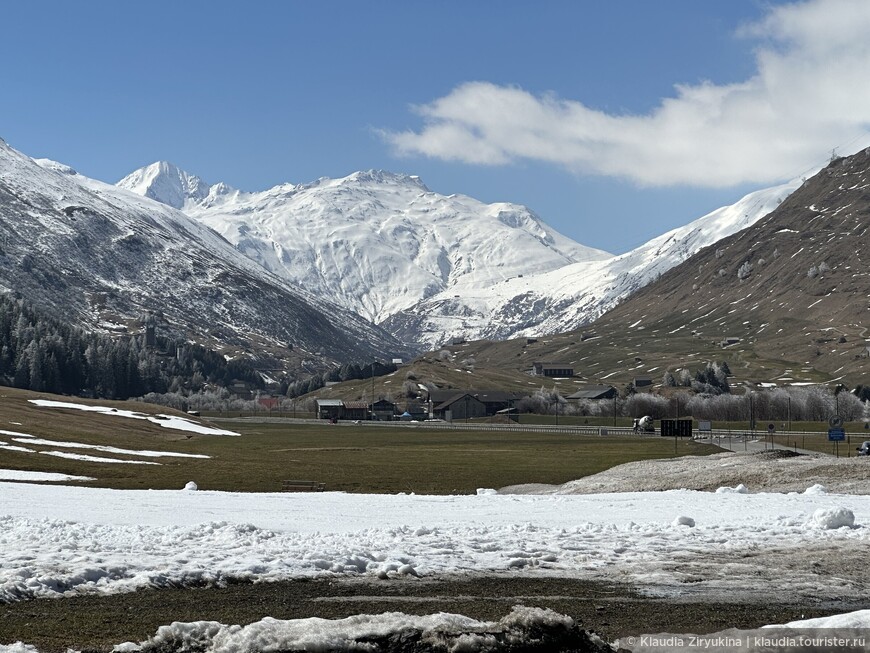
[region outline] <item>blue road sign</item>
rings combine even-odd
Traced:
[[[828,441],[845,441],[846,437],[845,431],[841,428],[832,428],[828,430]]]

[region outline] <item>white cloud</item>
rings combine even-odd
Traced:
[[[425,122],[419,131],[387,132],[383,135],[399,154],[415,155],[487,165],[500,165],[523,159],[554,163],[576,172],[627,178],[644,185],[661,186],[683,184],[707,187],[725,187],[742,183],[770,183],[786,179],[823,162],[834,147],[868,143],[870,130],[870,4],[865,0],[811,0],[772,8],[761,22],[743,27],[738,34],[756,40],[756,74],[739,84],[719,85],[710,82],[675,86],[675,96],[663,99],[658,107],[647,115],[612,115],[554,95],[537,96],[518,88],[479,82],[464,83],[445,96],[415,109]]]

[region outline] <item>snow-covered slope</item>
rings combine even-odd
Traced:
[[[341,179],[322,179],[306,185],[283,184],[261,193],[241,192],[221,183],[211,186],[167,163],[155,163],[126,177],[118,185],[174,206],[217,231],[246,255],[272,271],[383,326],[401,340],[436,347],[452,337],[500,339],[565,331],[592,321],[634,291],[705,247],[750,225],[772,210],[799,185],[798,181],[762,190],[654,239],[625,255],[615,256],[579,244],[553,231],[528,208],[510,204],[484,204],[467,196],[434,194],[416,177],[377,171],[358,172]]]
[[[35,161],[0,141],[0,288],[16,291],[29,300],[74,323],[92,328],[137,329],[146,312],[159,312],[169,332],[215,346],[231,345],[237,350],[286,350],[287,344],[294,344],[293,356],[313,362],[365,359],[377,354],[387,356],[400,346],[384,332],[354,314],[322,302],[294,289],[240,253],[215,232],[177,210],[112,185],[88,179],[67,166],[46,160]],[[197,186],[186,179],[188,190]]]
[[[422,340],[435,344],[443,341],[445,336],[498,339],[554,333],[572,330],[592,321],[617,304],[624,298],[704,248],[751,225],[768,213],[800,185],[800,180],[751,193],[732,205],[720,208],[684,226],[664,234],[625,254],[601,260],[570,264],[546,273],[507,280],[489,287],[482,288],[463,283],[430,298],[385,322],[383,326],[400,337],[410,334],[422,334]]]
[[[416,177],[379,171],[358,172],[341,179],[322,179],[306,185],[283,184],[261,193],[241,193],[221,184],[205,189],[198,178],[182,172],[170,164],[156,163],[126,177],[118,185],[175,206],[184,193],[183,211],[212,228],[265,268],[379,323],[422,300],[457,286],[485,288],[511,278],[548,272],[579,261],[604,260],[611,255],[579,244],[553,231],[526,207],[504,203],[487,205],[462,195],[443,196],[431,191]]]

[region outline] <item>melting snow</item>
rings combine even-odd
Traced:
[[[69,402],[36,399],[29,402],[41,407],[79,410],[148,421],[170,429],[192,432],[204,435],[215,435],[238,436],[241,434],[235,432],[206,426],[188,419],[172,415],[151,415],[139,412],[100,406],[94,406]]]
[[[160,465],[160,463],[143,461],[119,459],[95,456],[84,454],[79,454],[57,451],[41,451],[38,453],[61,458],[99,463],[131,464],[146,465]]]
[[[64,448],[89,449],[107,453],[112,453],[126,455],[134,455],[146,457],[174,457],[206,459],[211,457],[201,454],[195,454],[159,451],[126,449],[108,446],[86,444],[75,442],[49,440],[28,436],[28,439],[20,438],[13,438],[14,441],[23,442],[34,445],[53,446]]]
[[[50,482],[90,481],[97,480],[91,477],[69,475],[57,473],[0,469],[0,480],[13,481]]]
[[[656,586],[682,586],[673,565],[674,552],[698,574],[714,578],[722,557],[750,549],[804,549],[823,545],[830,556],[847,551],[870,537],[870,505],[863,496],[825,493],[718,493],[683,490],[582,495],[495,495],[486,493],[470,496],[370,495],[333,493],[232,493],[209,491],[137,491],[0,483],[0,601],[52,596],[72,592],[117,592],[176,583],[227,582],[231,580],[274,580],[330,574],[380,576],[488,572],[556,573],[580,577],[612,578]],[[748,571],[717,580],[717,586],[741,592],[761,582],[767,591],[777,582]],[[782,590],[794,584],[790,574],[781,574]]]

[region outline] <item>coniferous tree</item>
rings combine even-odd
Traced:
[[[87,332],[38,312],[25,302],[6,295],[0,295],[0,383],[26,389],[48,392],[124,399],[150,392],[164,393],[174,378],[178,378],[176,385],[182,388],[201,385],[205,379],[214,384],[226,385],[237,378],[256,387],[263,387],[262,379],[249,363],[243,360],[228,362],[219,354],[197,345],[181,345],[181,361],[142,346],[140,337],[116,339]],[[177,350],[174,342],[164,339],[157,348],[163,352]]]

